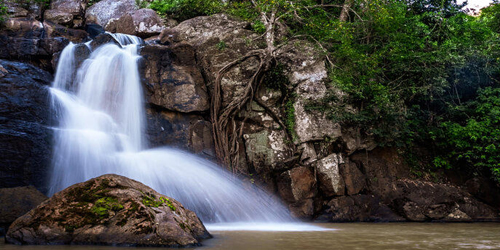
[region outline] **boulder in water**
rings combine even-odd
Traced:
[[[184,208],[182,204],[171,198],[165,197],[147,186],[131,179],[117,175],[104,175],[85,182],[76,184],[56,194],[51,198],[15,221],[8,230],[5,242],[17,244],[95,244],[129,246],[188,246],[199,245],[199,240],[211,237],[195,213]]]
[[[0,236],[3,236],[8,226],[18,218],[37,206],[48,198],[35,188],[32,186],[23,186],[25,187],[5,188],[0,188]]]

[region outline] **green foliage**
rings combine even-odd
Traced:
[[[294,103],[293,99],[289,99],[286,103],[285,108],[285,113],[286,117],[285,124],[287,128],[286,128],[294,141],[298,140],[298,137],[296,132],[295,131],[295,110]]]
[[[252,25],[253,32],[254,30],[256,33],[263,34],[266,32],[266,28],[264,24],[259,20],[256,20]]]
[[[89,0],[88,3],[87,7],[89,7],[101,1],[102,0]]]
[[[8,16],[8,9],[6,5],[5,4],[5,0],[1,0],[0,3],[0,23],[3,23],[6,19]]]
[[[161,15],[169,15],[176,19],[184,20],[198,16],[207,15],[211,15],[220,12],[223,8],[225,4],[220,0],[153,0],[148,7],[156,11]]]
[[[217,49],[222,51],[223,50],[227,47],[227,45],[224,41],[220,41],[220,42],[216,44],[217,48]]]
[[[480,171],[488,168],[500,183],[500,88],[493,88],[489,87],[479,91],[479,95],[477,99],[468,103],[464,106],[457,107],[457,109],[468,114],[468,118],[461,121],[446,121],[441,124],[442,132],[436,139],[438,145],[445,149],[443,154],[435,158],[434,162],[436,166],[450,168],[453,166],[464,165],[474,168],[473,171]]]

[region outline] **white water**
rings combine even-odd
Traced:
[[[53,168],[49,196],[71,185],[105,174],[112,173],[126,176],[144,183],[161,193],[174,198],[196,213],[205,222],[253,222],[248,227],[277,230],[284,229],[291,230],[295,224],[281,226],[271,223],[294,222],[286,208],[272,196],[254,187],[245,187],[244,183],[210,162],[185,152],[167,148],[147,149],[144,132],[145,122],[145,114],[141,88],[137,66],[137,44],[142,41],[138,38],[121,35],[113,36],[123,44],[123,48],[113,44],[107,44],[95,49],[77,71],[76,78],[72,78],[75,71],[74,44],[68,45],[62,53],[51,92],[53,97],[53,108],[60,125],[55,129],[56,138],[53,161]],[[302,225],[299,230],[311,229]],[[238,224],[238,228],[246,227]]]

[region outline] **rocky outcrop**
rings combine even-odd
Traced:
[[[84,26],[85,22],[85,13],[88,2],[88,0],[55,0],[51,2],[51,8],[45,11],[44,15],[44,19],[52,22],[57,24],[64,25],[71,28],[80,28]]]
[[[3,236],[12,222],[40,204],[48,198],[41,193],[35,188],[32,186],[24,186],[26,187],[6,188],[0,188],[0,236]]]
[[[31,65],[15,62],[0,60],[0,102],[0,187],[11,187],[33,185],[42,191],[46,191],[46,177],[48,173],[51,158],[52,130],[48,127],[51,125],[50,118],[50,98],[47,86],[51,83],[52,77],[49,73]]]
[[[205,111],[209,109],[209,101],[207,92],[202,74],[196,64],[195,54],[193,48],[187,44],[179,44],[174,46],[150,45],[141,49],[140,54],[144,57],[142,71],[145,78],[144,83],[147,101],[152,104],[169,110],[187,113],[197,111]]]
[[[122,33],[126,34],[133,35],[145,38],[157,35],[162,31],[165,27],[162,20],[154,10],[148,9],[140,9],[129,12],[123,15],[118,19],[111,19],[106,26],[106,30],[110,32],[118,33]]]
[[[45,3],[34,1],[4,1],[5,7],[7,8],[7,12],[8,16],[12,18],[19,17],[27,17],[31,19],[35,19],[40,20],[42,19],[43,9],[43,4]]]
[[[469,194],[454,186],[416,180],[400,179],[391,184],[391,191],[382,199],[390,200],[393,210],[397,211],[405,218],[411,221],[493,221],[498,220],[498,211],[491,207],[475,199]]]
[[[82,183],[76,184],[56,194],[48,200],[15,221],[10,227],[5,238],[7,243],[18,244],[93,244],[123,246],[165,246],[174,247],[199,245],[199,241],[211,237],[194,212],[186,209],[180,203],[173,199],[162,195],[141,183],[122,176],[114,175],[105,175]]]
[[[137,8],[135,0],[123,0],[119,1],[113,0],[102,0],[92,5],[86,12],[85,16],[87,23],[94,23],[99,25],[105,28],[111,19],[118,19],[131,11],[139,9]]]
[[[187,114],[152,108],[147,109],[147,124],[146,133],[148,137],[148,141],[151,147],[165,146],[167,145],[182,148],[209,158],[215,156],[212,134],[212,127],[211,123],[205,120],[202,116],[194,114]]]
[[[75,42],[79,42],[86,41],[88,34],[82,30],[71,29],[48,21],[41,22],[37,20],[25,17],[10,18],[5,21],[5,26],[0,31],[0,58],[4,59],[21,61],[29,63],[48,71],[52,72],[56,69],[53,68],[51,63],[53,56],[63,50],[70,41]]]

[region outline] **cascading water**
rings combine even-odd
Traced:
[[[135,37],[115,34],[114,37],[123,45],[107,44],[94,49],[89,58],[76,70],[74,55],[75,45],[70,44],[62,52],[51,92],[53,97],[53,108],[59,122],[56,132],[50,195],[69,186],[104,174],[113,173],[123,175],[145,183],[160,192],[178,200],[188,208],[196,212],[203,222],[293,222],[288,210],[270,195],[255,188],[251,190],[245,189],[243,183],[212,163],[188,153],[168,148],[146,149],[144,132],[145,114],[137,63],[137,47],[141,40]]]

